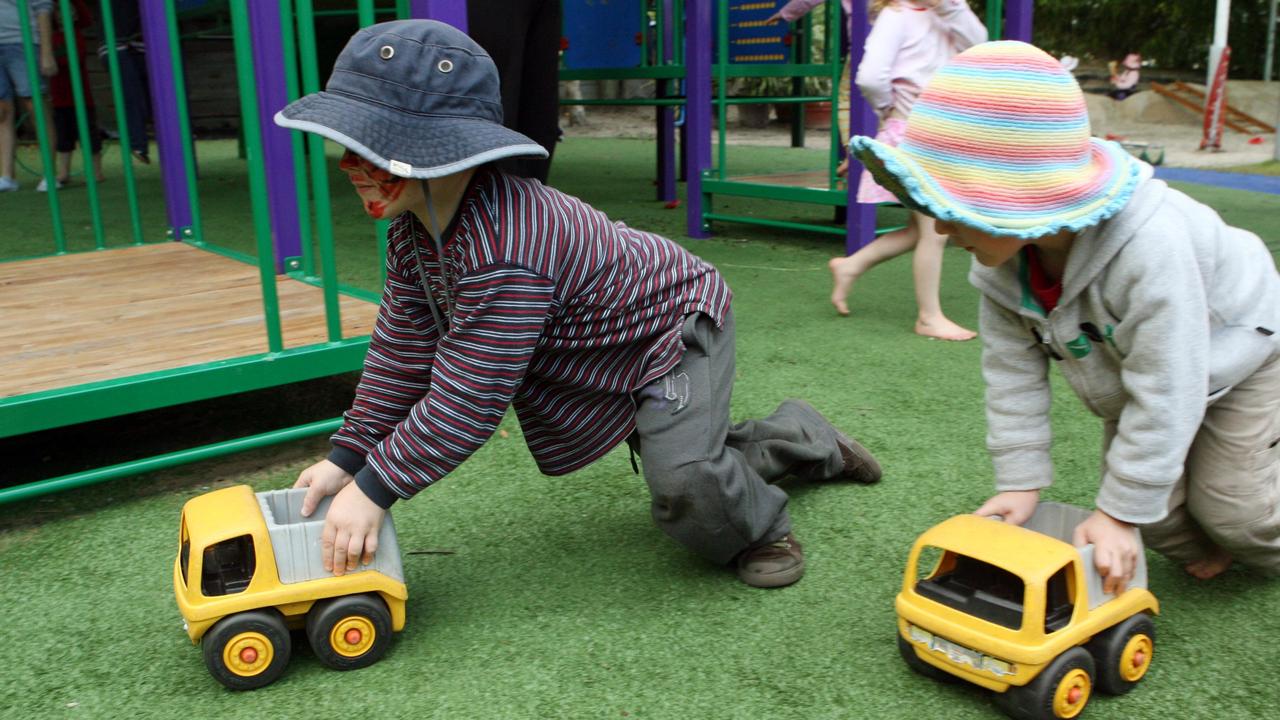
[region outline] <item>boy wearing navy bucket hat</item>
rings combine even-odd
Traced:
[[[741,580],[759,588],[793,584],[804,572],[804,558],[786,511],[787,495],[769,482],[787,473],[814,480],[878,481],[881,471],[873,457],[803,401],[785,401],[770,418],[729,425],[729,401],[734,375],[734,327],[729,290],[715,269],[665,238],[612,222],[600,212],[541,183],[508,175],[489,164],[499,159],[547,155],[536,142],[503,126],[498,77],[493,61],[466,34],[439,22],[406,19],[359,30],[341,53],[325,90],[296,100],[275,116],[281,126],[317,133],[347,148],[339,167],[347,172],[369,215],[392,220],[388,237],[387,281],[361,381],[328,457],[302,472],[295,485],[309,487],[302,514],[309,515],[323,496],[335,494],[321,538],[326,567],[338,575],[372,559],[385,509],[436,482],[462,463],[493,434],[509,406],[514,406],[529,448],[542,473],[558,476],[589,464],[626,440],[641,457],[654,520],[663,531],[712,562],[733,563]]]
[[[1280,335],[1280,279],[1272,255],[1256,235],[1229,226],[1211,209],[1152,178],[1152,169],[1112,143],[1090,137],[1083,95],[1075,81],[1054,58],[1026,43],[1006,41],[978,45],[958,55],[930,80],[908,121],[905,141],[895,150],[864,136],[853,139],[850,149],[882,184],[908,205],[936,218],[937,229],[976,257],[969,278],[982,293],[980,317],[990,452],[998,493],[975,512],[1020,524],[1032,514],[1041,490],[1052,483],[1049,367],[1055,365],[1086,406],[1103,420],[1103,460],[1096,512],[1076,530],[1076,544],[1093,543],[1106,590],[1119,591],[1131,579],[1137,550],[1130,528],[1138,525],[1146,545],[1168,556],[1203,580],[1222,572],[1235,560],[1272,574],[1280,572]]]

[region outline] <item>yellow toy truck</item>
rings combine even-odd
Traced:
[[[174,590],[185,629],[193,643],[202,643],[205,663],[213,677],[230,689],[243,690],[265,686],[281,676],[291,655],[290,629],[304,629],[317,658],[328,667],[345,670],[368,666],[382,657],[389,647],[392,632],[404,628],[407,593],[393,524],[388,514],[381,528],[374,562],[337,578],[322,568],[320,546],[323,521],[332,498],[326,498],[308,519],[300,516],[305,489],[256,493],[242,484],[204,494],[187,501],[181,513],[179,551],[174,566]]]
[[[1155,632],[1150,614],[1159,613],[1157,600],[1147,588],[1146,562],[1140,550],[1133,580],[1120,595],[1105,594],[1093,561],[1093,545],[1077,548],[1071,544],[1073,529],[1090,514],[1081,508],[1055,503],[1041,503],[1032,518],[1022,527],[975,515],[956,515],[920,535],[910,553],[901,590],[896,599],[899,651],[910,668],[936,680],[962,679],[996,692],[996,702],[1006,713],[1021,720],[1042,720],[1079,717],[1096,689],[1113,695],[1127,692],[1145,676],[1152,659]]]

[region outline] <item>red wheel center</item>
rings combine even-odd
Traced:
[[[1078,702],[1081,696],[1082,692],[1079,687],[1072,687],[1067,694],[1067,702],[1070,704],[1074,704]]]
[[[347,631],[344,636],[346,643],[350,645],[355,645],[361,642],[362,636],[361,630],[353,628]]]
[[[1145,653],[1140,650],[1134,653],[1132,659],[1132,663],[1133,667],[1137,668],[1142,666],[1145,660]]]
[[[239,657],[242,662],[248,664],[252,664],[256,662],[258,658],[258,654],[257,650],[251,647],[247,647],[240,650]]]

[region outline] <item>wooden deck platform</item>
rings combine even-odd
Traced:
[[[0,264],[0,344],[4,357],[0,380],[0,398],[262,353],[268,351],[258,267],[180,243],[172,242]],[[281,276],[277,281],[285,348],[293,348],[328,340],[321,289]],[[340,295],[343,337],[370,334],[378,305]]]

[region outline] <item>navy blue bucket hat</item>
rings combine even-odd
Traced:
[[[274,116],[276,124],[288,128],[317,133],[345,147],[393,175],[409,178],[438,178],[499,159],[522,156],[548,157],[547,151],[527,136],[504,127],[497,68],[488,54],[468,36],[449,25],[432,20],[401,20],[364,27],[351,38],[337,59],[325,90],[299,98]]]

